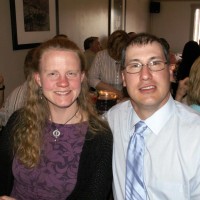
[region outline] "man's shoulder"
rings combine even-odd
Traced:
[[[106,114],[111,117],[116,117],[120,118],[124,116],[125,114],[126,116],[128,112],[128,110],[129,112],[132,107],[131,102],[130,104],[130,100],[125,100],[127,101],[120,102],[118,103],[109,110]]]
[[[99,56],[108,56],[108,52],[107,49],[104,49],[98,52],[97,53],[96,55]]]
[[[21,93],[25,91],[27,88],[27,82],[25,81],[24,83],[18,86],[9,94],[8,98],[16,98],[16,96],[17,96]]]
[[[181,121],[183,125],[190,125],[194,127],[194,126],[200,128],[200,113],[199,113],[193,109],[191,107],[181,103],[177,102],[176,103],[176,110],[177,108],[176,112],[179,118],[179,121]]]

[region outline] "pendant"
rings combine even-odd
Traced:
[[[60,135],[61,134],[59,130],[57,129],[53,131],[53,136],[55,137],[55,141],[57,141],[57,139]]]

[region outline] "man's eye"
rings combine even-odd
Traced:
[[[162,63],[159,61],[153,61],[149,63],[151,64],[149,65],[153,66],[160,65]]]
[[[133,63],[129,66],[132,68],[137,68],[141,67],[141,64],[139,63]]]
[[[58,75],[54,72],[52,72],[48,74],[50,75],[48,76],[54,76]]]

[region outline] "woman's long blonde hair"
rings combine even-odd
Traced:
[[[67,50],[71,51],[76,52],[79,57],[81,65],[81,71],[85,73],[85,59],[83,54],[76,44],[68,39],[58,38],[54,38],[43,43],[35,50],[33,58],[32,71],[27,78],[28,86],[27,102],[24,108],[20,112],[16,126],[14,128],[14,135],[13,139],[14,148],[14,152],[19,160],[27,167],[33,167],[37,165],[40,160],[40,156],[42,143],[42,138],[46,122],[47,122],[49,118],[50,112],[46,99],[42,96],[41,89],[36,82],[34,77],[34,73],[38,73],[40,70],[40,61],[43,53],[51,49]],[[103,131],[107,131],[108,127],[107,123],[102,120],[97,114],[88,92],[88,85],[86,76],[81,85],[81,91],[77,100],[80,110],[87,114],[89,128],[94,134],[100,129]]]
[[[190,72],[189,77],[189,81],[187,93],[187,101],[189,105],[196,104],[196,105],[200,105],[200,55],[195,61],[192,66]]]

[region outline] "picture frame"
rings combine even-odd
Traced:
[[[119,30],[125,30],[126,14],[126,0],[109,0],[109,25],[108,29],[109,31],[109,35],[113,33],[114,31]]]
[[[58,0],[10,0],[11,25],[12,29],[12,38],[13,50],[29,49],[37,46],[41,43],[53,37],[58,34],[59,29],[58,12]]]

